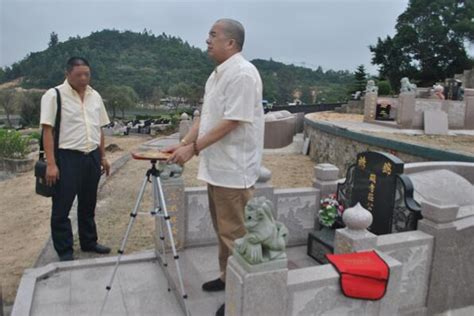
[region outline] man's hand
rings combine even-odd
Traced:
[[[190,144],[185,146],[181,145],[176,149],[171,153],[173,153],[171,157],[166,161],[170,163],[175,163],[181,165],[183,165],[193,157],[195,153],[194,150],[193,144]]]
[[[49,164],[47,165],[46,174],[46,184],[49,186],[53,186],[59,178],[59,170],[56,164]]]
[[[101,161],[101,174],[106,174],[106,176],[109,176],[110,172],[110,164],[106,158],[102,158]]]
[[[179,144],[172,145],[167,147],[162,150],[161,151],[165,153],[173,153],[178,149],[184,146],[183,145],[182,143],[181,143],[177,143]]]

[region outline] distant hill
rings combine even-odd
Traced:
[[[93,86],[100,91],[111,85],[124,85],[132,87],[142,100],[150,100],[158,87],[161,95],[171,95],[177,91],[192,90],[198,94],[202,94],[204,84],[214,65],[202,50],[191,46],[180,38],[162,34],[157,36],[146,31],[139,33],[129,31],[103,30],[82,38],[78,37],[70,38],[66,41],[53,44],[46,50],[29,54],[26,58],[4,69],[0,69],[0,83],[23,78],[21,85],[25,88],[48,88],[60,83],[64,77],[64,63],[70,56],[83,56],[90,61],[93,73]],[[283,103],[292,101],[297,90],[301,99],[307,103],[313,103],[316,93],[319,101],[336,102],[346,97],[348,88],[353,80],[353,74],[347,71],[323,71],[320,67],[316,70],[285,64],[271,60],[256,59],[252,61],[260,71],[264,85],[264,98],[272,102]]]

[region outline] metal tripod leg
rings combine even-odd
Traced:
[[[112,274],[109,282],[106,288],[107,292],[105,297],[100,311],[101,316],[110,292],[121,258],[124,252],[124,249],[130,232],[135,219],[143,197],[148,179],[148,175],[145,177],[138,195],[135,206],[133,210],[130,214],[130,218],[126,232],[121,244],[121,246],[118,252],[119,254]]]
[[[181,272],[179,262],[179,257],[177,253],[173,235],[171,226],[170,221],[170,217],[168,213],[165,200],[160,178],[159,176],[152,176],[153,186],[157,188],[158,192],[158,196],[162,212],[164,216],[163,217],[166,222],[168,232],[171,246],[172,250],[179,282],[181,292],[183,299],[184,306],[186,314],[189,315],[189,311],[187,307],[187,295],[185,291]]]
[[[160,258],[161,256],[161,262],[163,266],[163,267],[167,268],[168,266],[166,255],[165,240],[163,222],[162,220],[163,214],[160,203],[158,186],[156,185],[156,181],[152,180],[153,194],[155,213],[155,214],[158,218],[159,224],[159,234],[161,249]],[[170,285],[168,278],[167,277],[168,287],[168,291],[170,291],[171,290]]]

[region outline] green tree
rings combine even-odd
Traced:
[[[367,82],[367,74],[364,65],[359,65],[356,70],[354,74],[354,87],[352,92],[361,91],[361,92],[366,90],[365,89]]]
[[[0,83],[4,82],[5,76],[5,72],[3,68],[1,66],[0,69]]]
[[[156,107],[160,105],[161,99],[163,98],[164,94],[162,90],[159,86],[157,86],[153,88],[152,95],[150,99],[150,101],[153,105],[156,110]]]
[[[127,109],[133,108],[136,104],[138,100],[137,94],[135,92],[132,87],[121,85],[113,85],[106,87],[103,91],[104,101],[108,109],[112,111],[112,118],[115,119],[117,111],[121,111],[122,119],[124,116],[124,111]]]
[[[189,104],[195,107],[197,106],[203,97],[204,93],[204,88],[201,86],[197,84],[191,84],[190,87],[188,97]]]
[[[314,104],[313,90],[312,87],[306,86],[301,89],[301,101],[306,104]]]
[[[133,88],[141,101],[150,102],[154,97],[154,90],[157,86],[163,91],[163,97],[178,95],[191,104],[197,104],[202,97],[206,81],[215,66],[206,53],[177,37],[164,34],[155,35],[149,30],[138,33],[129,31],[104,30],[91,33],[85,37],[71,37],[63,42],[56,41],[54,35],[50,47],[43,51],[31,53],[24,59],[4,69],[3,82],[23,78],[21,85],[25,88],[50,88],[64,80],[65,63],[69,57],[76,55],[83,56],[91,62],[92,74],[92,85],[102,92],[109,86],[125,85]],[[320,67],[313,69],[287,64],[271,60],[256,59],[251,61],[260,72],[264,89],[264,98],[271,102],[285,103],[293,100],[292,92],[299,87],[314,87],[318,89],[330,85],[335,89],[326,90],[339,95],[339,91],[346,91],[353,82],[353,73],[346,71],[324,70]],[[180,83],[189,88],[185,94],[179,93],[181,89]],[[331,96],[327,95],[327,99],[339,99],[337,95]]]
[[[382,40],[378,38],[376,45],[370,46],[370,50],[373,54],[372,63],[380,66],[380,77],[388,78],[393,88],[398,88],[400,79],[404,76],[412,77],[422,85],[430,85],[437,81],[441,81],[473,66],[473,61],[468,58],[464,44],[466,40],[473,42],[474,36],[474,1],[460,0],[410,0],[407,9],[397,18],[396,33],[393,38],[389,36]]]
[[[48,47],[53,47],[57,45],[59,41],[58,38],[58,34],[54,32],[53,31],[50,35],[50,40],[48,44]]]
[[[180,105],[184,104],[190,97],[192,92],[191,89],[190,85],[189,85],[185,83],[181,82],[175,85],[174,85],[169,89],[168,94],[171,98],[173,106],[172,110],[177,111]]]
[[[28,91],[21,93],[18,97],[18,106],[20,110],[21,124],[24,126],[36,127],[39,125],[41,105],[41,98],[43,94],[42,92],[33,91],[33,92]]]
[[[389,82],[385,80],[381,80],[383,81],[379,81],[377,85],[378,87],[378,95],[390,95],[392,92],[391,85],[390,87],[390,82]]]
[[[392,38],[388,35],[385,40],[378,38],[377,46],[370,46],[370,49],[373,54],[372,63],[380,66],[379,71],[381,77],[388,79],[392,87],[398,90],[400,86],[400,79],[405,76],[410,78],[414,78],[417,71],[416,67],[411,62],[411,57],[408,55],[403,53],[399,38]]]

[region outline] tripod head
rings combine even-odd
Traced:
[[[166,161],[171,155],[172,154],[162,152],[158,150],[150,150],[146,151],[142,151],[132,152],[131,154],[134,160],[149,160],[152,165],[150,169],[149,170],[148,169],[146,174],[149,182],[150,182],[150,176],[152,176],[159,177],[161,172],[160,171],[160,170],[156,168],[156,165],[157,161],[162,162],[166,162]]]
[[[145,151],[141,151],[133,152],[131,154],[134,160],[150,160],[153,165],[153,160],[155,164],[156,162],[157,161],[164,161],[168,160],[171,156],[171,154],[169,153],[162,152],[158,150],[149,150]]]
[[[147,172],[147,177],[149,180],[150,176],[160,177],[162,174],[164,179],[172,178],[176,176],[180,176],[182,172],[182,167],[174,164],[165,164],[171,155],[170,153],[165,153],[158,150],[149,150],[145,151],[132,152],[132,157],[136,160],[148,160],[152,164],[151,168]],[[163,168],[156,168],[157,161]]]

